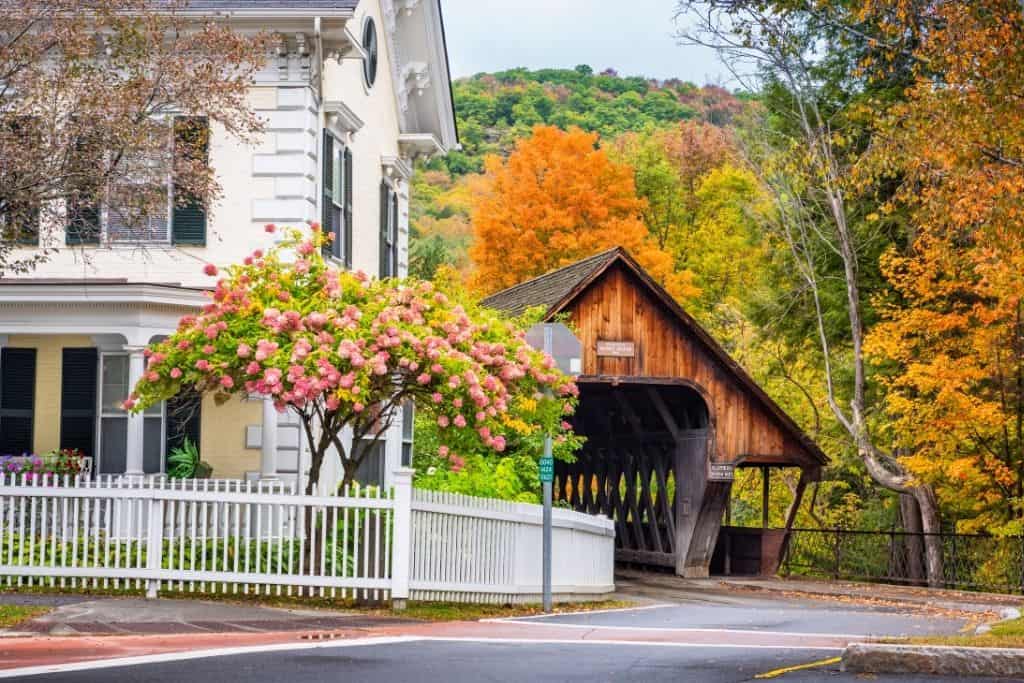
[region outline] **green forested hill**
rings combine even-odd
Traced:
[[[700,87],[677,79],[659,81],[637,76],[623,77],[610,69],[596,74],[589,66],[581,65],[573,69],[544,69],[533,71],[521,68],[457,80],[453,85],[456,113],[463,150],[454,152],[433,166],[457,175],[481,171],[483,155],[504,152],[519,138],[527,136],[534,125],[547,124],[566,129],[572,126],[599,133],[604,138],[612,138],[628,131],[640,131],[648,127],[668,125],[684,120],[694,119],[726,126],[742,106],[742,101],[722,87],[710,85]]]
[[[529,136],[534,125],[546,124],[566,129],[574,126],[600,135],[605,145],[625,134],[673,127],[683,121],[696,121],[727,127],[743,107],[743,99],[716,85],[699,86],[676,79],[661,81],[636,76],[624,77],[609,69],[596,74],[587,64],[571,69],[515,69],[494,73],[484,73],[452,83],[462,149],[424,164],[414,182],[412,217],[411,271],[416,276],[431,278],[440,264],[448,264],[465,271],[468,266],[466,251],[472,237],[469,221],[470,186],[488,154],[505,155],[519,139]]]

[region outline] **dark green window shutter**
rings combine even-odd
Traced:
[[[346,147],[344,151],[343,163],[344,167],[344,175],[343,219],[344,223],[342,240],[344,252],[344,264],[346,268],[352,269],[353,231],[353,159],[350,148]]]
[[[98,353],[95,348],[64,348],[62,354],[60,449],[77,449],[87,456],[95,456],[95,432],[96,428]]]
[[[398,238],[399,204],[398,193],[392,189],[390,194],[391,202],[391,207],[390,222],[388,227],[390,242],[390,260],[392,271],[391,275],[394,277],[399,277],[399,242]]]
[[[40,206],[36,193],[31,189],[20,191],[14,188],[26,186],[26,179],[18,172],[9,170],[0,162],[0,241],[26,246],[39,246]],[[5,139],[5,145],[15,144],[38,150],[42,135],[40,120],[32,116],[5,115],[1,133]],[[32,187],[36,184],[29,181],[27,186]]]
[[[179,189],[179,184],[174,183],[174,204],[172,216],[172,242],[176,244],[195,245],[206,245],[207,218],[206,210],[201,201],[186,196],[183,189]],[[209,133],[209,123],[204,117],[176,117],[174,123],[175,144],[182,146],[183,154],[200,157],[204,162],[208,161]]]
[[[322,156],[322,207],[321,226],[324,233],[335,235],[335,240],[328,246],[324,246],[324,256],[337,256],[341,247],[337,239],[337,226],[333,226],[333,186],[334,182],[333,171],[334,137],[324,128],[323,133]]]
[[[102,152],[98,144],[87,132],[76,139],[69,165],[70,174],[66,199],[67,219],[65,233],[65,243],[70,246],[99,243],[101,228],[100,191],[95,185],[95,170],[102,162]]]
[[[0,352],[0,455],[19,455],[33,452],[33,428],[36,367],[36,349],[2,348]]]
[[[388,234],[389,222],[388,218],[390,202],[390,188],[387,183],[382,181],[380,188],[380,207],[379,262],[379,277],[383,279],[391,276],[389,260],[390,251],[388,241]]]

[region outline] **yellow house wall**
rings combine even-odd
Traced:
[[[213,478],[243,478],[247,471],[259,471],[260,461],[260,449],[245,449],[245,430],[247,425],[258,425],[262,423],[262,401],[245,401],[236,396],[226,403],[218,407],[211,396],[205,396],[201,408],[200,443],[201,458],[213,467]]]
[[[43,453],[59,448],[60,438],[61,387],[62,375],[62,348],[91,347],[95,344],[89,336],[11,335],[8,339],[7,345],[15,348],[36,348],[36,375],[34,405],[33,448],[36,453]]]

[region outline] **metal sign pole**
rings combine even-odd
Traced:
[[[527,331],[526,340],[533,348],[542,350],[553,359],[560,370],[569,375],[579,375],[582,353],[582,347],[579,340],[568,327],[561,323],[537,323]],[[545,435],[543,454],[538,463],[538,471],[543,493],[542,568],[542,584],[543,610],[549,613],[552,609],[552,515],[554,471],[553,448],[553,439],[550,433]],[[549,399],[552,393],[548,392]]]
[[[543,608],[544,612],[551,612],[552,608],[552,489],[552,481],[543,481]],[[544,443],[544,458],[552,458],[552,438],[547,436]]]
[[[545,436],[544,444],[543,462],[546,467],[541,467],[542,471],[548,469],[542,476],[543,500],[543,547],[542,551],[543,561],[543,612],[551,612],[552,608],[552,511],[553,449],[552,438],[550,434]],[[544,326],[544,350],[549,355],[553,355],[553,330],[550,324]]]

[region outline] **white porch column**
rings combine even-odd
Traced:
[[[144,476],[144,412],[129,413],[127,425],[126,476]],[[145,347],[139,346],[125,346],[125,350],[129,353],[129,392],[132,391],[145,372],[145,359],[143,352]]]
[[[278,414],[271,397],[263,397],[262,402],[261,451],[260,472],[260,479],[273,479],[277,477],[277,461],[278,441],[277,434]]]

